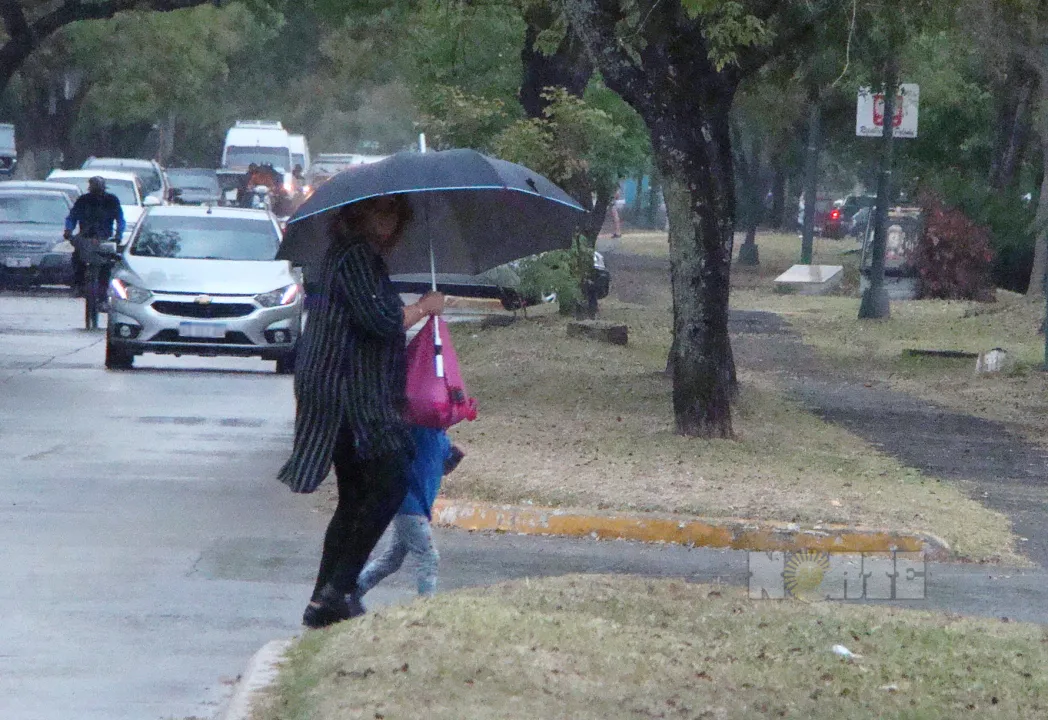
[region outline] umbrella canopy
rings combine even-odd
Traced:
[[[320,187],[290,218],[278,257],[306,267],[320,265],[331,241],[328,228],[333,212],[346,205],[381,196],[405,193],[411,201],[413,217],[389,260],[391,274],[431,272],[431,250],[440,273],[477,274],[508,262],[546,251],[568,247],[586,211],[548,179],[520,165],[486,156],[473,150],[460,149],[428,153],[399,153],[381,161],[344,170]]]

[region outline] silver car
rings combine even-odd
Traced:
[[[106,341],[106,368],[129,369],[135,356],[146,352],[180,355],[225,356],[255,356],[275,361],[278,374],[293,372],[296,345],[302,328],[303,292],[299,274],[287,262],[274,259],[282,237],[276,219],[268,212],[244,209],[183,206],[164,206],[149,209],[121,251],[119,263],[114,267],[109,290],[109,317]]]

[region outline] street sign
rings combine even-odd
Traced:
[[[862,137],[879,137],[883,136],[884,118],[884,92],[874,93],[870,87],[863,87],[858,90],[856,122],[856,135]],[[917,137],[919,96],[919,85],[910,83],[900,84],[896,100],[895,115],[893,119],[893,138],[913,138]]]

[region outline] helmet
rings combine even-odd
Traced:
[[[93,176],[88,181],[88,188],[89,192],[104,192],[106,189],[106,180],[100,176]]]

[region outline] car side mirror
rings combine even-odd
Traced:
[[[112,241],[108,241],[99,244],[98,249],[99,254],[108,259],[118,259],[120,255],[118,248],[117,243]]]
[[[171,188],[169,192],[169,201],[177,203],[181,201],[182,196],[183,192],[181,188]]]
[[[143,206],[150,207],[154,207],[162,205],[162,201],[158,198],[152,195],[143,198]]]

